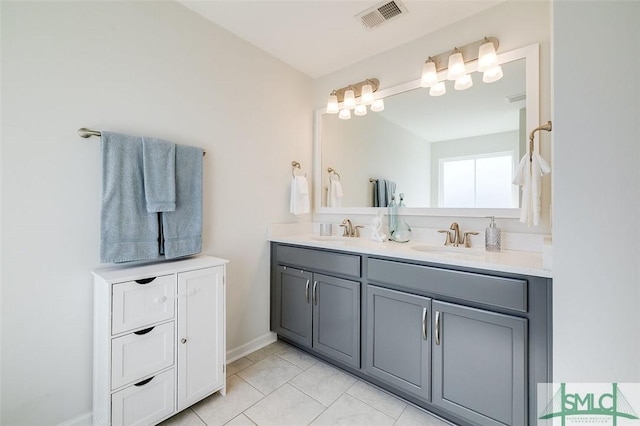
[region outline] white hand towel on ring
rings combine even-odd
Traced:
[[[549,173],[552,170],[548,164],[539,154],[535,153],[531,156],[527,153],[522,157],[514,178],[513,183],[522,187],[522,200],[520,222],[525,223],[529,226],[533,225],[535,226],[539,225],[541,205],[540,201],[541,191],[541,177]]]
[[[329,183],[328,193],[327,200],[327,207],[342,207],[343,190],[340,181],[331,179]]]
[[[310,212],[310,203],[308,185],[307,180],[305,176],[296,176],[292,178],[291,184],[290,207],[290,212],[295,215],[305,214]]]

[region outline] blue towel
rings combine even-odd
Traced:
[[[164,240],[164,253],[166,258],[174,258],[196,254],[201,252],[202,242],[203,194],[203,149],[194,147],[181,145],[176,145],[176,208],[174,212],[161,212],[162,217]]]
[[[142,160],[142,138],[103,131],[101,136],[102,162],[101,244],[100,253],[102,263],[155,259],[159,253],[159,225],[157,213],[147,213],[145,206],[144,183]]]
[[[144,181],[144,190],[147,213],[174,211],[176,207],[175,200],[175,144],[171,142],[160,139],[144,137],[142,138]]]

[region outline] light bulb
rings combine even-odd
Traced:
[[[478,66],[477,68],[478,72],[484,72],[499,65],[497,56],[494,44],[490,41],[488,41],[479,47],[478,56]]]
[[[351,114],[349,109],[345,108],[345,109],[340,110],[338,117],[341,119],[346,120],[350,119],[351,118]]]
[[[366,105],[370,105],[373,101],[374,99],[373,94],[373,90],[372,85],[367,83],[367,84],[363,85],[361,91],[361,104]]]
[[[375,112],[379,112],[384,110],[384,104],[383,99],[377,99],[372,103],[371,108],[371,110]]]
[[[456,49],[453,54],[449,55],[448,66],[448,70],[447,79],[453,81],[457,79],[466,74],[466,69],[464,64],[464,60],[462,54]]]
[[[465,90],[471,87],[473,84],[472,78],[470,74],[466,74],[456,80],[454,86],[455,90]]]
[[[354,114],[357,116],[363,116],[367,114],[367,109],[365,105],[361,104],[360,104],[355,107]]]
[[[344,98],[344,103],[343,105],[345,109],[350,109],[355,107],[355,95],[353,89],[349,89],[345,91]]]
[[[444,81],[442,81],[437,83],[432,86],[431,87],[429,92],[430,96],[440,96],[445,94],[446,92],[446,87]]]
[[[329,95],[327,103],[326,112],[330,114],[335,114],[339,112],[338,103],[338,102],[335,90]]]
[[[497,66],[488,70],[483,73],[483,82],[487,83],[491,83],[499,80],[503,77],[503,73],[502,69],[500,65]]]
[[[428,60],[424,63],[423,67],[421,79],[421,87],[430,87],[438,82],[438,80],[435,63],[433,60]]]

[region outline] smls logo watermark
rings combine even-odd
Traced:
[[[628,383],[624,384],[612,383],[608,384],[600,383],[593,384],[585,383],[562,383],[558,384],[542,384],[538,386],[538,425],[590,425],[594,424],[619,426],[628,425],[640,426],[640,420],[637,413],[640,409],[640,383]]]

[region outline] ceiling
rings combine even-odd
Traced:
[[[430,33],[500,3],[505,0],[401,0],[408,12],[369,31],[355,16],[365,10],[389,1],[363,0],[287,0],[283,1],[261,0],[176,0],[181,4],[284,62],[313,78],[320,77]]]

